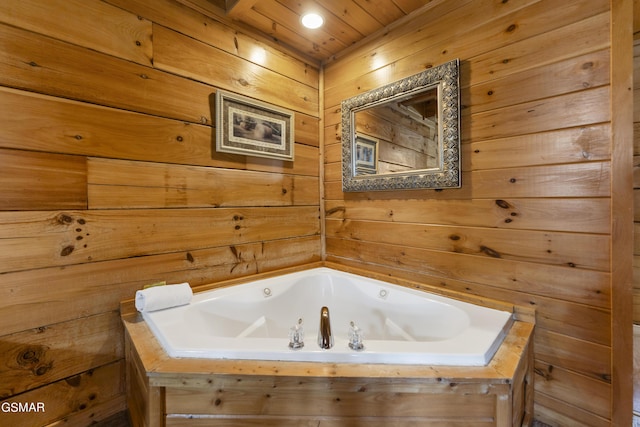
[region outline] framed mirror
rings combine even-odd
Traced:
[[[344,100],[341,105],[342,137],[342,189],[347,192],[430,188],[434,189],[459,188],[461,184],[460,167],[460,119],[459,60],[457,59],[417,74]]]

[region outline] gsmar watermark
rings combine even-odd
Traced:
[[[45,412],[45,406],[44,402],[9,402],[5,401],[0,404],[0,411],[3,413],[26,413],[41,412]]]

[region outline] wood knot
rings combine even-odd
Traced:
[[[50,363],[43,365],[37,366],[33,371],[34,375],[37,376],[42,376],[46,374],[52,367],[53,366],[51,362]]]
[[[243,86],[245,86],[245,87],[249,85],[249,82],[243,78],[239,78],[241,79],[238,79],[238,83]]]
[[[18,363],[22,365],[26,363],[30,364],[34,362],[38,363],[39,359],[39,358],[36,352],[32,349],[28,349],[23,352],[20,353],[17,359]]]
[[[67,256],[71,254],[74,250],[76,248],[72,245],[68,245],[63,248],[60,253],[60,256]]]
[[[552,376],[553,366],[548,364],[547,369],[537,367],[533,369],[535,373],[536,374],[540,376],[545,380],[548,381],[552,379]]]
[[[239,257],[237,249],[234,245],[229,246],[230,250],[236,259],[240,258]]]
[[[57,214],[56,221],[59,224],[69,224],[73,222],[73,218],[70,215],[62,213],[58,215]]]
[[[515,31],[517,27],[516,24],[511,24],[506,30],[506,32],[510,33],[511,32]]]
[[[505,209],[509,209],[510,207],[509,203],[504,200],[500,199],[499,199],[495,201],[495,204],[501,208]]]
[[[72,387],[76,387],[80,386],[81,382],[81,377],[80,375],[76,375],[72,377],[66,379],[65,382]]]
[[[498,252],[490,248],[483,245],[481,246],[480,247],[480,251],[491,257],[496,258],[501,258],[501,254]]]
[[[340,212],[344,213],[346,211],[346,207],[344,206],[338,206],[328,210],[325,212],[327,216],[329,216],[335,213]]]

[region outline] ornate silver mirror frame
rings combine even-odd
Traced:
[[[433,189],[456,188],[461,187],[460,164],[460,117],[459,60],[457,59],[414,75],[345,100],[341,103],[342,125],[342,189],[347,192],[429,188]],[[426,97],[426,94],[438,101],[434,111],[435,116],[429,118],[433,125],[432,147],[418,149],[407,156],[420,157],[423,152],[430,151],[431,164],[425,163],[426,167],[415,169],[404,167],[398,167],[398,171],[378,169],[378,163],[382,164],[382,158],[378,161],[379,153],[384,151],[386,147],[378,145],[388,142],[373,136],[373,132],[365,132],[360,130],[363,126],[357,124],[362,118],[356,116],[359,112],[368,114],[374,109],[391,107],[397,110],[399,105],[405,105]],[[394,129],[387,138],[393,146],[386,151],[392,151],[399,147],[391,140],[402,131]],[[400,123],[406,119],[402,118],[394,121]]]

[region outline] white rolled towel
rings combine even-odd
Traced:
[[[135,298],[135,303],[136,309],[140,312],[148,312],[189,304],[192,298],[193,293],[189,283],[181,283],[172,285],[156,286],[141,290],[137,290]]]

